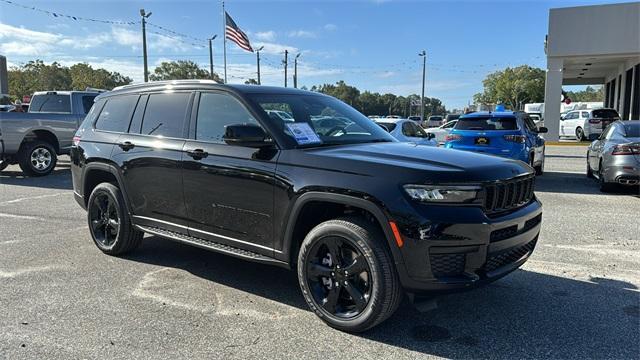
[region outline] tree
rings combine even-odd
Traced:
[[[192,61],[186,60],[177,60],[179,61],[162,62],[159,66],[155,68],[154,72],[149,78],[153,81],[187,79],[210,79],[210,75],[208,71],[200,68],[198,64]],[[221,78],[214,72],[214,80],[221,81]]]
[[[130,84],[133,80],[116,72],[110,72],[104,69],[93,69],[89,64],[83,63],[79,63],[70,67],[69,70],[72,82],[72,88],[75,90],[83,90],[89,87],[103,89],[111,89],[115,87]]]
[[[88,87],[105,89],[109,90],[117,86],[128,84],[132,82],[131,78],[122,75],[116,72],[110,72],[104,69],[94,69],[89,65],[85,63],[76,64],[70,67],[66,67],[54,62],[49,65],[40,60],[36,60],[17,67],[13,67],[8,71],[9,91],[12,99],[21,99],[26,95],[31,96],[35,91],[58,90],[83,90]]]
[[[565,95],[569,98],[574,102],[604,102],[604,87],[600,86],[599,88],[595,88],[590,86],[586,86],[585,90],[575,92],[569,91],[565,92]]]
[[[506,69],[489,74],[483,82],[484,89],[483,92],[475,95],[474,99],[476,103],[487,104],[496,104],[501,103],[513,110],[517,110],[522,109],[525,103],[540,102],[544,101],[545,72],[541,69],[532,67],[525,65],[513,68],[507,67]]]
[[[245,80],[245,84],[250,85],[258,85],[258,83],[256,79],[251,78],[246,81]]]

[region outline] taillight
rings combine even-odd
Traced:
[[[522,135],[504,135],[504,139],[507,141],[523,144],[526,140],[526,137]]]
[[[601,123],[601,120],[597,119],[592,119],[594,118],[590,119],[587,121],[591,124],[597,124]]]
[[[640,145],[622,144],[623,145],[618,145],[614,146],[613,150],[612,155],[629,155],[640,154]]]
[[[462,138],[461,135],[455,134],[450,134],[446,136],[445,141],[456,141],[461,139]]]
[[[81,138],[80,136],[74,136],[73,139],[73,144],[74,146],[78,146],[80,142]]]

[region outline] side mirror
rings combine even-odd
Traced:
[[[238,124],[234,125],[230,125],[226,126],[225,134],[222,139],[229,145],[246,147],[257,148],[269,147],[273,144],[272,140],[268,138],[263,129],[259,125],[243,124]]]
[[[548,128],[544,127],[540,127],[538,130],[538,133],[545,134],[543,133],[548,133]]]

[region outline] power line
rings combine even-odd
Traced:
[[[8,0],[0,0],[0,1],[13,6],[20,7],[25,9],[47,14],[52,16],[56,18],[66,18],[78,21],[83,21],[103,23],[122,25],[134,25],[138,23],[138,21],[132,21],[110,20],[100,19],[78,16],[74,16],[58,12],[51,11],[32,6],[23,5],[14,1]]]

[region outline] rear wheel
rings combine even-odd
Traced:
[[[579,141],[583,141],[585,140],[584,131],[581,127],[578,127],[576,130],[576,139]]]
[[[119,255],[130,251],[138,247],[141,243],[143,236],[143,232],[136,230],[131,224],[129,216],[127,212],[121,191],[114,185],[110,183],[100,183],[93,191],[90,196],[87,208],[88,223],[92,238],[97,247],[104,253],[112,255]]]
[[[41,140],[36,140],[38,141],[28,142],[23,144],[18,155],[18,162],[20,167],[25,174],[31,176],[43,176],[47,175],[53,171],[57,162],[57,156],[54,147],[50,144]]]
[[[360,218],[344,218],[324,222],[311,230],[302,243],[298,259],[298,278],[305,300],[314,312],[329,325],[337,329],[350,332],[359,332],[367,330],[388,318],[397,308],[401,299],[402,293],[398,277],[391,257],[384,243],[384,237],[374,225]]]
[[[599,164],[598,177],[600,189],[601,192],[609,192],[613,190],[615,184],[610,183],[606,182],[604,175],[602,160],[601,160]]]

